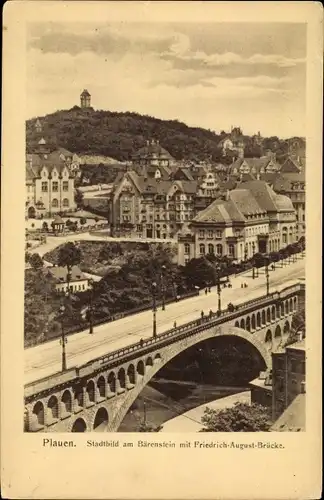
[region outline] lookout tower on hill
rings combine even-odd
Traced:
[[[81,108],[90,108],[91,106],[91,96],[87,89],[84,89],[80,96],[80,100]]]

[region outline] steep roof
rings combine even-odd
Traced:
[[[244,216],[248,215],[264,213],[266,211],[260,207],[260,206],[249,190],[245,189],[235,189],[229,193],[230,199],[235,203],[237,207]]]
[[[48,273],[54,278],[57,283],[66,283],[67,281],[67,268],[58,266],[48,267]],[[71,277],[70,282],[77,281],[86,280],[87,278],[82,272],[78,266],[73,266],[71,270]]]
[[[57,215],[56,215],[53,221],[54,224],[65,224],[65,223],[61,216]]]
[[[280,173],[299,173],[301,169],[294,160],[290,157],[288,157],[281,167],[280,169]]]
[[[305,183],[305,174],[304,172],[292,173],[286,173],[282,174],[280,171],[275,177],[273,183],[273,187],[274,191],[279,192],[288,192],[292,190],[292,188],[293,184],[298,183]]]
[[[87,89],[84,89],[82,93],[81,92],[81,97],[90,97],[91,95],[88,91]]]
[[[223,200],[216,200],[207,207],[207,208],[201,211],[193,220],[193,222],[202,223],[230,223],[236,221],[244,222],[245,218],[232,200],[225,201]]]
[[[265,173],[267,168],[269,164],[269,163],[273,161],[271,157],[267,156],[262,156],[264,157],[256,158],[242,158],[238,159],[231,164],[230,167],[230,171],[232,174],[235,169],[239,170],[243,163],[246,163],[250,168],[250,169],[255,171],[255,173],[261,173],[261,170],[264,170]],[[277,168],[279,169],[279,165]]]
[[[295,212],[291,199],[285,195],[277,194],[275,197],[275,202],[278,211],[290,211]]]
[[[45,166],[50,174],[55,167],[59,174],[62,172],[65,167],[67,167],[65,161],[61,158],[58,150],[51,153],[42,155],[40,154],[26,154],[26,179],[31,180],[39,177],[41,169]]]
[[[161,146],[158,142],[154,141],[150,142],[145,146],[139,149],[133,156],[135,160],[140,158],[147,159],[151,159],[155,158],[162,159],[173,160],[173,159],[169,152]]]
[[[258,180],[253,181],[244,182],[238,186],[245,189],[250,190],[252,195],[254,196],[261,208],[268,212],[277,211],[277,207],[275,201],[276,193],[270,188],[266,182]]]

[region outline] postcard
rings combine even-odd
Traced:
[[[312,499],[321,495],[321,237],[323,12],[318,2],[77,2],[16,1],[5,4],[4,21],[2,200],[2,403],[1,424],[2,493],[6,498],[51,499]]]

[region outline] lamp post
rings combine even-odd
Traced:
[[[269,295],[269,262],[267,258],[265,266],[266,287],[266,294]]]
[[[89,334],[93,334],[93,291],[94,283],[92,279],[91,278],[88,282],[90,291],[89,302],[89,310],[88,308],[89,314]]]
[[[67,369],[66,356],[66,350],[65,348],[67,341],[65,334],[64,327],[63,316],[65,311],[65,307],[63,304],[60,306],[61,322],[61,336],[60,343],[62,347],[62,371],[64,371]]]
[[[162,309],[164,312],[165,308],[165,275],[166,267],[167,266],[163,265],[161,267],[161,282],[162,300]]]
[[[255,273],[254,258],[253,260],[252,275],[252,279],[255,279]],[[252,245],[253,257],[255,254],[255,242],[253,242]]]
[[[158,283],[154,282],[152,284],[152,290],[153,308],[152,307],[153,315],[153,337],[156,337],[157,333],[156,322],[156,298],[157,288],[157,284]]]
[[[218,312],[222,311],[221,310],[221,294],[220,277],[220,266],[216,267],[216,282],[218,298]]]

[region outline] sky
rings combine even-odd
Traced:
[[[276,135],[280,137],[305,136],[306,36],[306,24],[286,23],[137,23],[116,22],[111,24],[51,23],[30,24],[28,32],[27,49],[27,118],[44,115],[60,109],[68,109],[79,104],[79,96],[83,89],[87,88],[92,97],[91,103],[94,108],[115,111],[130,111],[165,119],[176,119],[189,125],[210,129],[218,133],[222,130],[229,131],[232,126],[240,126],[247,135],[259,132],[264,136]]]

